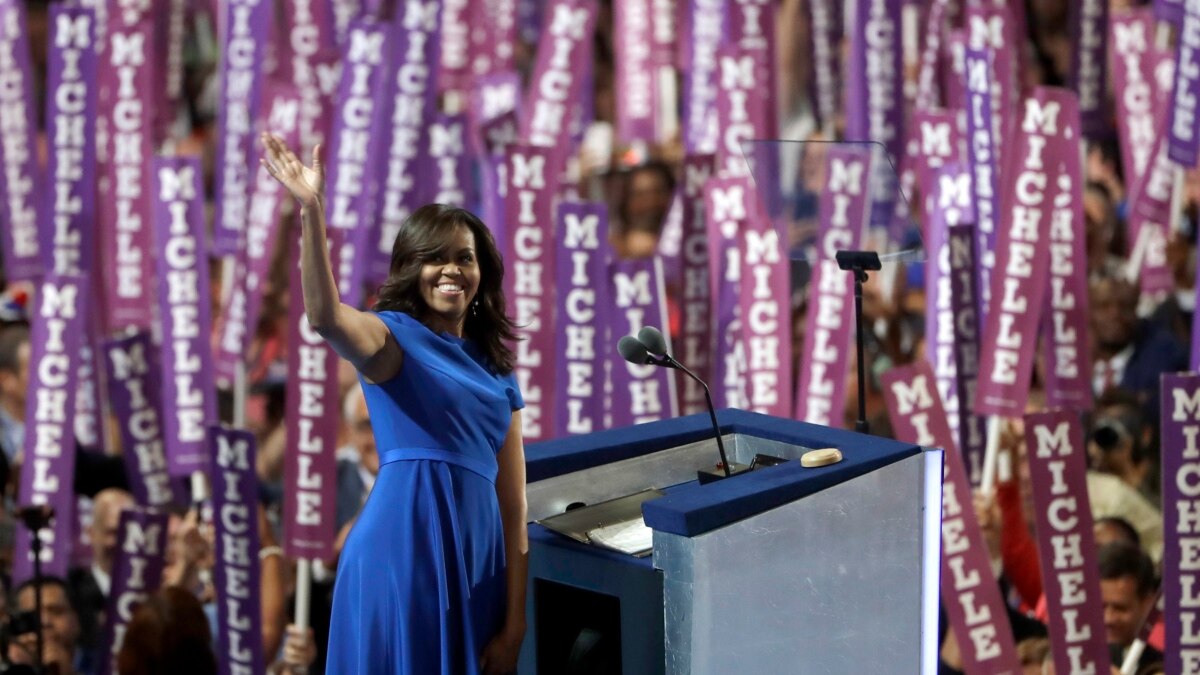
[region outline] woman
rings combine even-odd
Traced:
[[[503,342],[514,338],[502,293],[503,266],[493,238],[479,219],[465,210],[434,204],[417,209],[401,227],[394,244],[389,277],[372,312],[359,311],[340,302],[327,249],[323,205],[323,168],[316,147],[311,168],[305,167],[277,136],[263,135],[265,168],[300,202],[302,229],[301,261],[303,299],[309,323],[359,372],[382,464],[373,489],[341,554],[335,588],[327,667],[329,673],[505,673],[514,670],[524,633],[527,554],[524,453],[520,432],[522,400],[512,371],[513,355]]]

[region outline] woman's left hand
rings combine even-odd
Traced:
[[[515,672],[522,642],[524,635],[524,628],[511,629],[507,626],[494,637],[484,650],[480,658],[480,670],[487,675],[505,675]]]

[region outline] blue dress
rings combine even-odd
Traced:
[[[463,675],[479,673],[478,656],[502,627],[506,606],[505,547],[496,491],[497,454],[503,443],[514,411],[524,406],[514,376],[496,376],[475,343],[447,334],[437,334],[410,316],[396,312],[379,312],[403,351],[403,365],[396,376],[381,384],[363,384],[381,465],[374,487],[345,544],[337,569],[326,672],[337,675],[366,673]]]

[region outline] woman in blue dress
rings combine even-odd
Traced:
[[[327,665],[328,673],[461,674],[513,672],[524,634],[527,554],[524,454],[520,430],[522,401],[512,370],[514,356],[504,343],[514,337],[502,293],[503,267],[494,240],[482,222],[466,210],[433,204],[417,209],[401,227],[394,244],[389,278],[381,288],[375,310],[365,313],[340,302],[327,249],[323,202],[324,171],[316,148],[311,167],[305,167],[277,136],[263,134],[263,166],[292,193],[300,204],[302,293],[309,323],[359,371],[382,464],[374,487],[342,551],[336,576]]]

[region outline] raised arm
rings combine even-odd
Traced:
[[[342,302],[335,282],[327,244],[324,213],[324,167],[320,159],[320,145],[314,147],[312,167],[305,167],[279,136],[263,133],[264,156],[260,161],[270,175],[280,182],[296,199],[300,207],[302,229],[300,255],[302,291],[306,314],[311,326],[326,339],[338,354],[352,364],[370,381],[381,382],[395,375],[402,362],[402,352],[382,320],[372,313],[360,311]]]

